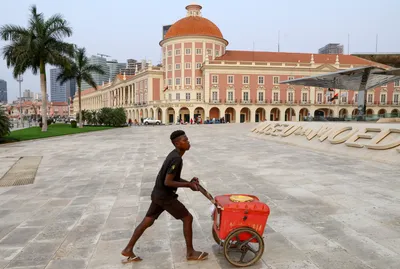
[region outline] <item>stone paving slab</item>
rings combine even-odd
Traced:
[[[0,188],[0,268],[16,269],[169,268],[234,268],[224,259],[222,249],[215,244],[211,234],[210,203],[201,194],[186,190],[179,190],[180,199],[194,216],[193,228],[195,248],[211,253],[208,261],[190,262],[185,261],[185,244],[181,223],[164,212],[155,224],[145,233],[136,246],[136,252],[145,260],[131,265],[122,265],[120,252],[129,239],[135,227],[143,219],[150,203],[150,194],[159,168],[172,147],[168,137],[173,130],[180,128],[186,131],[193,147],[184,157],[183,178],[199,177],[203,185],[214,195],[230,193],[248,193],[256,195],[270,206],[271,214],[264,234],[265,248],[261,261],[250,268],[281,269],[285,268],[306,269],[400,268],[400,186],[399,167],[388,164],[345,158],[270,141],[263,141],[248,135],[254,124],[227,124],[224,125],[135,127],[11,144],[0,146],[0,176],[7,172],[21,156],[43,156],[33,185]]]

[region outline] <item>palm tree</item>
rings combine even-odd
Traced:
[[[13,76],[16,78],[24,73],[27,69],[31,69],[35,76],[39,69],[42,98],[42,131],[47,131],[47,105],[46,68],[46,64],[57,66],[61,66],[65,65],[69,57],[73,55],[74,46],[63,41],[63,37],[68,37],[72,35],[72,30],[65,19],[59,14],[54,15],[45,20],[43,13],[38,13],[35,4],[30,9],[30,16],[27,28],[14,25],[5,25],[0,28],[0,38],[5,41],[10,41],[9,45],[4,46],[3,51],[3,57],[6,61],[8,67],[14,67]]]
[[[93,72],[101,75],[105,74],[105,72],[100,65],[90,64],[88,57],[86,55],[86,48],[78,48],[74,54],[73,60],[67,66],[66,64],[57,78],[60,82],[62,84],[68,81],[68,80],[75,79],[77,84],[78,89],[79,117],[79,127],[82,128],[83,126],[82,121],[81,98],[81,86],[82,82],[85,82],[97,90],[97,85],[92,76]]]

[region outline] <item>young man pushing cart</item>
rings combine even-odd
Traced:
[[[194,177],[190,182],[181,178],[181,174],[183,163],[182,157],[186,151],[190,149],[190,143],[184,131],[178,130],[173,132],[170,136],[171,141],[175,147],[166,158],[157,176],[154,188],[151,197],[152,202],[144,219],[136,228],[128,244],[121,253],[124,256],[128,257],[125,263],[137,261],[141,261],[140,257],[135,255],[133,251],[135,244],[145,230],[151,226],[164,210],[171,214],[176,219],[182,220],[183,224],[183,229],[187,250],[187,260],[203,260],[208,257],[208,253],[194,250],[192,240],[193,237],[192,228],[193,217],[182,203],[177,199],[178,195],[176,194],[177,188],[189,188],[194,191],[199,191],[198,178]]]

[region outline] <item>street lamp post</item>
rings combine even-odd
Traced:
[[[19,93],[20,103],[19,101],[20,107],[20,117],[21,125],[23,128],[23,122],[22,107],[22,103],[21,88],[21,83],[23,82],[23,78],[22,75],[18,75],[17,80],[19,83]]]

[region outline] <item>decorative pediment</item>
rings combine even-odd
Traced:
[[[368,92],[366,93],[375,93],[375,89],[370,89],[366,91]]]
[[[275,86],[271,89],[274,91],[280,91],[280,90],[279,86]]]
[[[191,86],[185,86],[184,89],[187,90],[191,90]]]
[[[198,90],[203,90],[203,87],[200,85],[198,85],[198,87],[197,85],[195,89]]]
[[[250,86],[248,85],[243,85],[242,88],[242,90],[250,90]]]
[[[333,66],[329,64],[323,64],[319,66],[316,69],[316,71],[334,72],[336,72],[338,69]]]
[[[262,91],[266,90],[265,89],[264,85],[259,85],[257,89],[257,90]]]
[[[211,88],[215,90],[219,90],[219,85],[212,85],[212,87]]]
[[[234,90],[235,89],[233,85],[229,85],[227,88],[227,90]]]
[[[381,92],[387,92],[387,88],[383,88],[382,87]]]
[[[287,92],[291,92],[295,91],[294,87],[293,86],[289,86],[286,90]]]
[[[309,90],[309,88],[307,87],[303,87],[301,91],[304,92],[308,92]]]
[[[400,88],[396,88],[395,87],[394,92],[398,92],[396,93],[400,92]]]

